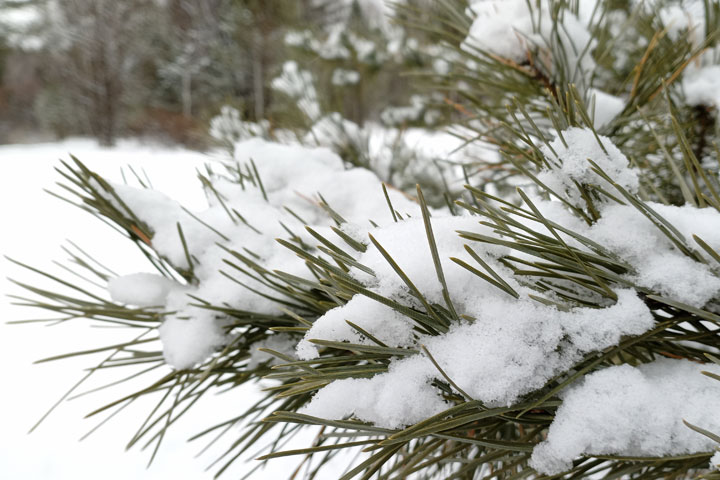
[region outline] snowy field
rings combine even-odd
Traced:
[[[195,459],[204,443],[186,443],[188,437],[245,409],[257,396],[256,390],[245,388],[206,400],[205,405],[194,409],[169,433],[153,465],[146,469],[152,447],[142,453],[137,446],[125,453],[125,445],[153,406],[147,403],[126,409],[83,441],[78,441],[102,419],[83,420],[83,415],[131,391],[127,386],[82,397],[62,404],[29,436],[28,431],[47,410],[84,374],[81,370],[97,363],[99,357],[89,357],[32,365],[38,359],[69,352],[118,343],[118,334],[127,336],[127,332],[89,327],[82,321],[49,327],[44,324],[6,325],[7,321],[34,318],[47,314],[11,305],[4,295],[1,301],[0,351],[3,385],[0,401],[0,479],[80,480],[85,479],[211,479],[213,471],[203,471],[215,458],[213,450]],[[1,254],[45,270],[62,272],[52,261],[65,261],[67,256],[60,248],[68,238],[97,258],[112,262],[107,264],[121,275],[149,270],[150,266],[133,245],[101,222],[46,193],[42,189],[60,190],[53,183],[61,178],[53,169],[71,153],[108,179],[121,181],[120,169],[128,164],[146,171],[156,188],[183,202],[189,208],[201,207],[206,202],[194,174],[195,168],[212,159],[208,155],[184,150],[122,142],[114,149],[101,149],[91,140],[72,140],[59,143],[0,146],[0,162],[3,168],[0,184]],[[4,277],[39,285],[41,279],[0,258],[0,289],[3,294],[22,292]],[[251,478],[278,478],[295,469],[300,458],[274,461],[268,469],[255,473]],[[228,478],[236,478],[250,467],[239,462],[228,473]]]

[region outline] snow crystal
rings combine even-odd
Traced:
[[[164,306],[167,296],[172,291],[183,287],[176,282],[156,274],[146,273],[137,273],[135,274],[121,276],[113,278],[108,281],[108,290],[113,301],[115,302],[134,305],[139,307]]]
[[[637,191],[639,183],[637,171],[628,167],[629,161],[622,152],[607,137],[600,135],[596,138],[591,129],[572,127],[561,132],[550,144],[551,149],[547,146],[542,146],[541,150],[553,167],[539,173],[538,178],[546,185],[560,195],[565,194],[573,204],[583,208],[585,203],[574,182],[581,184],[596,184],[601,185],[611,192],[614,188],[592,170],[588,159],[592,160],[619,185],[631,192]]]
[[[542,387],[549,378],[568,369],[586,353],[617,344],[623,335],[637,335],[651,328],[654,321],[648,309],[632,290],[620,290],[617,304],[603,309],[581,308],[565,312],[524,299],[515,300],[510,297],[479,302],[475,308],[467,313],[476,318],[475,322],[455,327],[446,335],[426,340],[427,347],[446,372],[456,383],[473,397],[493,405],[509,405],[515,402],[520,396]]]
[[[640,264],[639,269],[638,283],[659,291],[666,296],[690,305],[702,307],[720,292],[720,278],[704,265],[698,263],[684,256],[671,253],[658,253],[654,255],[647,255],[646,261]]]
[[[610,367],[586,376],[582,383],[569,389],[562,395],[563,401],[549,430],[547,440],[535,447],[530,465],[543,474],[556,474],[571,468],[573,459],[583,454],[638,456],[669,456],[712,451],[716,445],[712,440],[692,430],[683,424],[683,419],[690,423],[711,431],[720,432],[720,383],[701,374],[702,369],[720,373],[720,367],[713,365],[703,365],[684,360],[662,359],[636,368],[628,365]]]

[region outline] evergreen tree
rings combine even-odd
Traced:
[[[123,133],[128,122],[126,103],[132,103],[131,97],[144,94],[137,73],[152,54],[152,35],[145,34],[157,28],[160,11],[156,2],[149,0],[106,1],[70,0],[43,1],[42,11],[49,58],[53,67],[49,74],[63,85],[56,101],[80,105],[84,120],[91,133],[104,145],[113,145],[116,139]]]
[[[710,472],[720,429],[717,352],[720,315],[720,185],[718,181],[719,32],[720,4],[716,1],[664,2],[477,0],[468,2],[443,1],[437,16],[443,27],[427,33],[443,39],[442,68],[427,73],[461,122],[469,144],[493,145],[496,155],[463,164],[467,184],[461,193],[447,189],[448,206],[431,208],[420,184],[412,198],[327,150],[257,138],[239,138],[232,157],[198,175],[210,208],[192,213],[139,179],[139,187],[109,183],[76,160],[63,164],[63,185],[80,207],[113,224],[141,249],[158,273],[115,276],[77,252],[72,259],[88,275],[108,284],[109,296],[51,276],[75,293],[61,293],[24,286],[35,297],[24,300],[69,319],[82,318],[130,328],[131,337],[105,349],[109,356],[99,367],[122,366],[147,377],[148,386],[96,411],[109,412],[136,398],[153,395],[160,399],[130,444],[142,439],[159,444],[167,428],[206,394],[263,379],[271,384],[256,405],[199,435],[234,434],[231,426],[242,425],[242,432],[220,460],[219,474],[263,439],[272,439],[264,459],[299,454],[309,477],[327,478],[322,468],[341,451],[363,452],[340,478],[695,478]],[[297,450],[282,450],[285,439],[310,427],[318,433],[313,444]],[[422,11],[407,10],[408,20],[422,26]]]
[[[462,169],[443,156],[428,152],[426,145],[434,141],[447,143],[449,135],[438,135],[443,138],[418,140],[415,133],[440,124],[456,113],[447,108],[445,94],[408,79],[425,77],[433,71],[445,72],[448,63],[437,58],[452,51],[438,45],[435,27],[442,31],[443,26],[432,14],[437,10],[420,0],[396,12],[391,22],[386,16],[393,11],[387,4],[372,0],[338,2],[316,1],[306,13],[309,22],[284,31],[284,43],[291,55],[270,83],[268,118],[253,122],[251,112],[227,104],[211,122],[210,134],[231,151],[238,140],[254,136],[275,140],[330,148],[340,156],[346,164],[371,169],[382,180],[412,194],[418,182],[423,184],[428,201],[433,205],[444,205],[448,200],[447,190],[461,190]],[[419,6],[425,28],[434,29],[429,32],[410,27],[411,17]],[[464,150],[465,157],[473,149]]]

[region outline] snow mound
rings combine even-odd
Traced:
[[[595,184],[603,186],[606,190],[611,191],[612,187],[596,173],[592,170],[592,166],[588,160],[592,160],[609,176],[618,184],[630,192],[637,192],[639,181],[637,171],[629,167],[629,161],[625,156],[612,142],[609,138],[601,135],[596,136],[590,129],[573,127],[559,133],[547,146],[542,146],[541,150],[547,159],[556,164],[540,173],[538,177],[542,182],[554,191],[560,194],[566,194],[574,205],[582,207],[585,203],[575,184]]]
[[[530,465],[543,474],[557,474],[571,467],[573,459],[583,454],[636,456],[643,457],[669,456],[712,451],[716,445],[712,440],[686,427],[683,420],[711,431],[720,431],[720,382],[702,375],[704,369],[720,374],[720,366],[694,363],[686,360],[661,359],[636,368],[628,365],[607,368],[586,376],[583,383],[568,390],[563,396],[563,401],[549,430],[547,440],[535,447]]]
[[[527,300],[480,297],[473,309],[465,312],[474,316],[477,320],[452,327],[448,333],[440,336],[423,336],[416,341],[417,345],[424,345],[449,377],[473,398],[492,406],[510,406],[523,395],[542,387],[550,378],[570,368],[587,353],[617,344],[623,335],[639,335],[653,326],[654,320],[648,309],[632,290],[618,291],[619,303],[604,309],[581,309],[565,312]],[[356,418],[389,428],[398,428],[431,416],[448,408],[430,382],[441,374],[424,354],[392,361],[389,371],[369,379],[337,380],[317,393],[302,413],[329,419],[343,418],[352,412]],[[375,400],[369,403],[357,392],[365,389],[374,392]],[[407,416],[401,417],[397,410],[406,407]],[[421,402],[406,403],[406,399],[426,399]]]

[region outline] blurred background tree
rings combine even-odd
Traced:
[[[292,60],[312,72],[315,88],[323,92],[321,108],[323,113],[336,112],[361,127],[367,120],[391,119],[390,123],[412,124],[426,109],[428,98],[416,96],[401,73],[431,66],[424,50],[428,34],[409,34],[408,30],[389,20],[390,11],[383,1],[357,0],[328,1],[324,0],[80,0],[0,0],[0,143],[13,143],[81,135],[91,135],[107,146],[124,136],[149,136],[198,148],[208,146],[207,124],[226,105],[235,107],[246,121],[270,120],[275,127],[309,127],[305,118],[294,116],[293,100],[273,87],[273,79],[281,75],[286,62]],[[402,116],[382,112],[389,106],[409,106]],[[426,0],[412,0],[406,3],[426,4]],[[432,20],[432,8],[427,11],[428,20]]]

